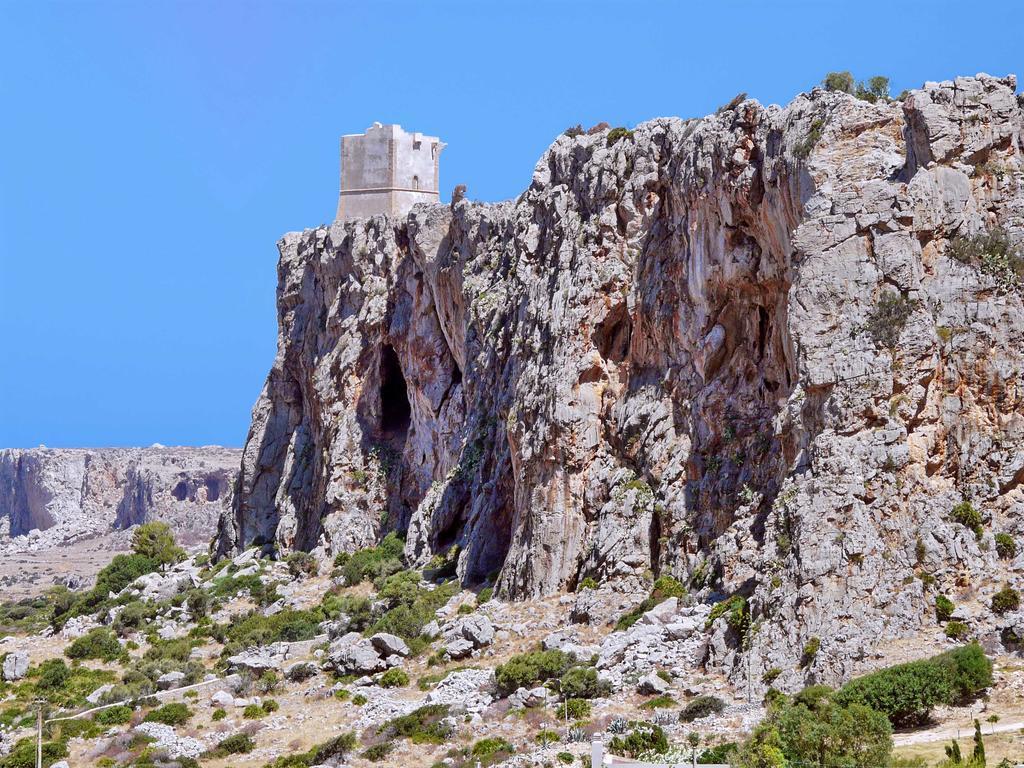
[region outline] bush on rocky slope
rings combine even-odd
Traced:
[[[893,666],[852,680],[836,693],[834,699],[839,706],[862,704],[886,715],[894,726],[900,727],[920,724],[927,721],[933,708],[938,705],[970,700],[992,684],[992,665],[979,645],[972,643],[928,659]]]
[[[507,695],[522,687],[529,687],[536,683],[560,677],[568,671],[573,662],[573,657],[560,650],[528,652],[514,656],[495,670],[495,677],[500,690]]]
[[[404,569],[403,558],[404,543],[393,531],[387,535],[376,547],[359,550],[351,554],[341,553],[335,558],[335,566],[340,568],[346,584],[351,586],[366,580],[377,581]]]

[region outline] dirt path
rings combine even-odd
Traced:
[[[937,729],[905,734],[896,734],[893,739],[894,746],[898,747],[940,741],[945,741],[957,738],[970,738],[974,732],[973,723],[966,723],[960,726],[943,726]],[[982,736],[1017,731],[1024,729],[1024,721],[1018,721],[991,723],[982,723]]]

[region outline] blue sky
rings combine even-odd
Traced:
[[[3,342],[0,370],[0,447],[243,443],[251,409],[275,353],[276,240],[282,233],[329,221],[336,205],[338,135],[364,130],[374,119],[441,136],[448,144],[441,162],[443,199],[460,182],[474,199],[499,200],[517,195],[528,184],[535,161],[558,133],[573,123],[629,125],[660,115],[705,115],[741,90],[762,101],[783,103],[831,70],[850,69],[859,77],[888,74],[894,91],[961,74],[1014,72],[1021,67],[1022,16],[1016,2],[716,2],[355,2],[65,2],[0,0],[0,326]]]

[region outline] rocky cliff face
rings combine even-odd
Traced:
[[[153,520],[163,520],[172,525],[181,541],[193,544],[210,538],[222,505],[230,506],[239,460],[239,450],[215,447],[193,448],[153,448],[139,449],[0,449],[0,525],[9,537],[26,537],[33,532],[34,547],[42,540],[57,544]]]
[[[716,623],[704,660],[733,674],[781,665],[781,685],[843,677],[889,642],[935,631],[934,595],[946,591],[998,642],[998,624],[987,617],[986,599],[1003,581],[1019,582],[1024,560],[998,558],[992,534],[1024,535],[1024,392],[1024,320],[1020,276],[1006,260],[965,255],[966,236],[1003,229],[1014,244],[1024,239],[1023,116],[1013,80],[980,76],[929,85],[900,101],[874,104],[818,89],[781,108],[745,100],[700,120],[658,119],[621,131],[559,137],[538,163],[530,188],[511,203],[420,206],[403,221],[379,217],[289,234],[280,241],[278,355],[254,411],[235,505],[221,522],[218,547],[224,553],[254,542],[326,553],[368,545],[392,528],[405,532],[408,560],[421,565],[437,553],[458,551],[458,575],[469,584],[496,575],[500,593],[520,599],[574,587],[586,576],[622,592],[646,590],[652,575],[674,574],[703,602],[738,593],[746,599],[751,623]],[[977,534],[953,518],[952,508],[965,500],[984,518]],[[818,655],[798,661],[811,638],[821,641]]]

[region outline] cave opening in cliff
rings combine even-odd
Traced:
[[[379,367],[381,418],[381,431],[388,437],[405,439],[411,420],[411,407],[409,402],[406,382],[401,370],[396,352],[392,346],[386,344],[381,351]]]
[[[188,484],[187,480],[180,480],[175,486],[172,491],[172,496],[179,501],[185,501],[188,496]]]
[[[207,491],[207,501],[215,501],[219,500],[221,492],[220,483],[217,477],[209,477],[205,479],[205,484]]]
[[[632,330],[632,324],[625,304],[618,304],[610,310],[606,316],[597,325],[592,335],[592,339],[602,358],[617,363],[623,362],[628,354]]]

